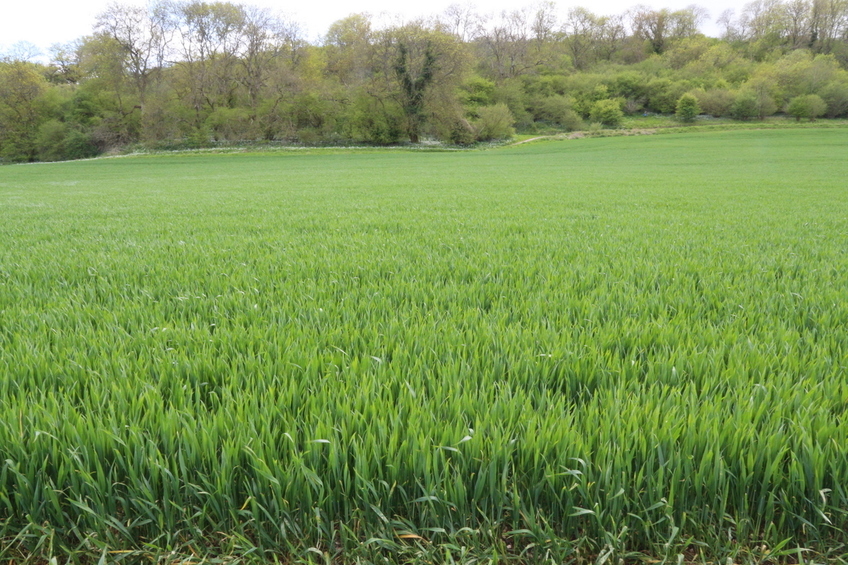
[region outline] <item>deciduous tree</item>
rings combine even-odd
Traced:
[[[36,139],[39,126],[45,117],[39,102],[47,87],[46,81],[33,64],[23,61],[0,63],[0,159],[11,161],[30,161],[35,159],[37,154]]]

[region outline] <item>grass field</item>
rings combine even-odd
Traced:
[[[616,564],[643,558],[672,562],[838,561],[848,555],[848,191],[848,129],[724,132],[546,142],[471,152],[327,151],[136,157],[0,168],[0,562],[174,562],[495,563],[503,561]]]

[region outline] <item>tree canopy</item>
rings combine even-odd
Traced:
[[[93,33],[73,43],[51,47],[48,62],[34,62],[32,49],[14,49],[0,59],[0,159],[4,162],[73,158],[141,142],[154,147],[188,147],[219,143],[270,141],[306,143],[396,143],[431,138],[453,143],[468,143],[547,128],[580,129],[590,120],[614,127],[627,114],[650,112],[670,114],[683,110],[688,121],[694,109],[711,116],[756,120],[781,111],[798,118],[848,116],[848,3],[844,0],[753,0],[736,14],[728,10],[718,16],[722,38],[705,37],[700,31],[709,14],[696,4],[682,10],[656,9],[640,5],[618,15],[600,15],[580,6],[563,12],[552,1],[496,14],[482,14],[467,6],[454,5],[432,18],[387,24],[366,14],[354,14],[334,23],[320,42],[308,42],[296,24],[264,8],[221,1],[186,0],[138,6],[113,3],[93,21]]]

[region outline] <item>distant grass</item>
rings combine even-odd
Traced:
[[[550,141],[477,152],[335,151],[164,155],[0,168],[0,561],[112,562],[224,559],[296,562],[615,562],[645,558],[693,561],[845,560],[848,523],[848,333],[848,300],[846,129],[794,129]]]

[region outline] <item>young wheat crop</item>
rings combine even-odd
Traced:
[[[848,231],[847,131],[832,129],[592,139],[462,153],[379,152],[156,156],[0,169],[0,560],[121,560],[229,557],[250,560],[442,562],[516,557],[525,562],[649,557],[708,561],[833,558],[844,553],[848,523],[848,354],[845,235]]]

